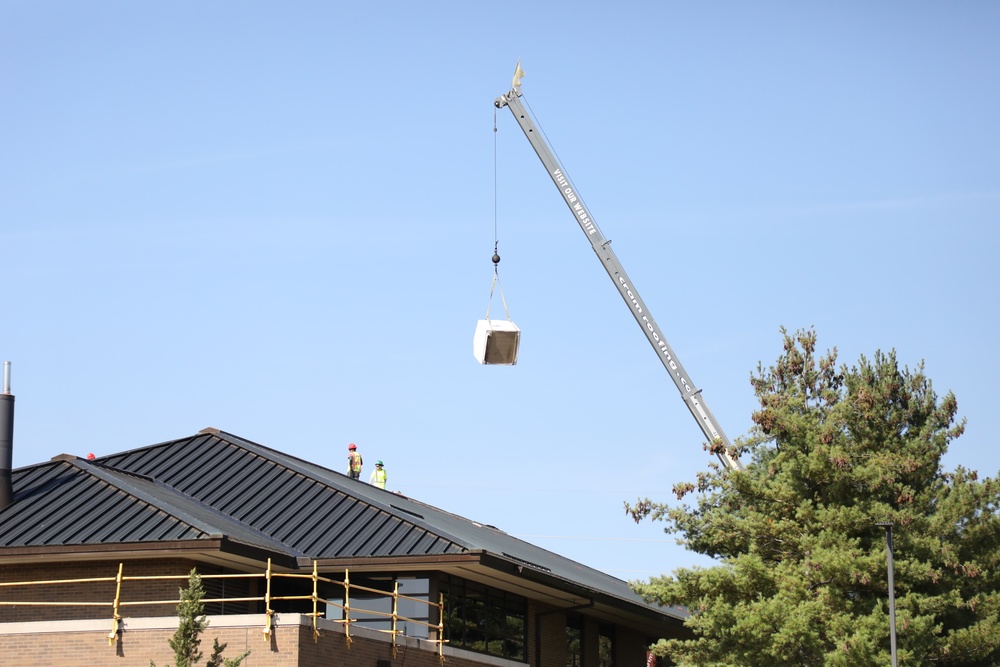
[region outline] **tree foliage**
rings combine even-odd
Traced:
[[[188,587],[180,590],[180,599],[177,609],[179,621],[178,628],[168,643],[175,656],[175,667],[194,667],[203,656],[200,646],[202,633],[207,629],[209,623],[204,613],[203,597],[205,592],[201,577],[193,568],[189,574]],[[213,641],[213,651],[205,667],[238,667],[249,654],[249,649],[236,658],[223,659],[222,654],[228,644],[220,644],[217,638]],[[156,667],[154,662],[150,660],[150,667]]]
[[[679,501],[693,491],[696,500],[675,506],[644,500],[625,507],[636,520],[659,520],[691,550],[717,558],[719,566],[682,569],[634,586],[647,600],[688,607],[691,639],[662,642],[656,650],[681,665],[824,665],[849,667],[890,664],[886,535],[876,522],[892,521],[899,665],[1000,665],[1000,488],[994,478],[978,479],[976,472],[961,467],[945,472],[941,462],[950,442],[962,434],[965,421],[957,419],[957,401],[951,393],[938,398],[921,365],[914,370],[899,367],[894,351],[861,358],[856,367],[838,366],[836,349],[818,356],[814,331],[783,332],[784,350],[774,366],[759,366],[751,381],[761,407],[753,413],[754,429],[734,446],[747,463],[745,471],[726,471],[714,465],[694,482],[674,486]]]

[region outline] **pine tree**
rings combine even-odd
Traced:
[[[894,351],[861,358],[856,367],[837,366],[837,349],[818,356],[814,331],[783,332],[784,350],[774,367],[758,367],[751,381],[761,408],[753,413],[754,430],[735,447],[748,463],[743,473],[714,467],[695,482],[674,485],[678,501],[694,491],[695,503],[671,506],[646,499],[625,507],[635,520],[658,519],[691,550],[718,559],[719,566],[683,569],[633,586],[650,601],[688,607],[694,639],[661,642],[655,650],[681,665],[821,665],[850,667],[890,664],[885,532],[876,522],[892,521],[899,665],[1000,665],[1000,485],[960,466],[947,473],[940,462],[950,443],[964,432],[954,395],[936,396],[921,364],[914,371],[899,367]]]
[[[187,589],[180,589],[180,599],[177,609],[180,624],[168,643],[175,655],[175,667],[194,667],[203,656],[200,646],[202,633],[207,629],[209,623],[204,613],[204,605],[202,601],[205,593],[202,580],[195,568],[190,572]],[[213,641],[213,652],[205,667],[238,667],[249,654],[249,649],[235,659],[223,659],[222,654],[228,644],[220,644],[217,638]],[[150,667],[156,667],[154,662],[150,660]]]

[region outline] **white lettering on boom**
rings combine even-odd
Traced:
[[[559,188],[571,209],[577,217],[583,229],[589,235],[595,234],[597,230],[596,226],[591,219],[589,214],[580,202],[578,197],[570,185],[568,180],[559,168],[552,172],[553,179]]]

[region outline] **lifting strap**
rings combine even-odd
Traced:
[[[495,266],[493,280],[491,285],[490,296],[486,313],[485,319],[490,321],[490,312],[494,290],[495,288],[499,287],[500,295],[508,322],[512,320],[509,314],[509,310],[507,306],[501,285],[499,280],[497,268]]]

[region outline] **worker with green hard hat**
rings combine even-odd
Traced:
[[[371,484],[385,490],[387,479],[387,473],[381,460],[377,460],[375,464],[375,469],[372,473],[369,480]]]

